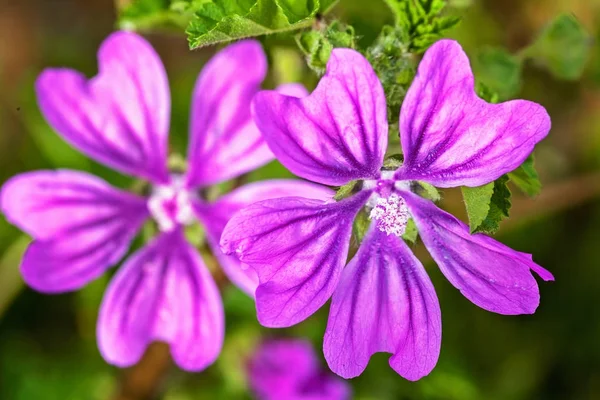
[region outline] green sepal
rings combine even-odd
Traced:
[[[352,181],[347,184],[338,188],[334,197],[335,202],[336,201],[340,201],[350,196],[355,193],[355,191],[360,183],[359,181]]]
[[[363,207],[358,213],[354,220],[353,225],[353,235],[356,240],[356,243],[359,244],[361,243],[369,228],[371,223],[369,216]]]
[[[389,156],[388,156],[384,159],[383,168],[381,169],[386,170],[393,170],[391,171],[398,169],[403,164],[404,158],[402,154],[393,154]]]
[[[426,182],[420,181],[414,181],[413,187],[413,191],[420,196],[433,201],[437,202],[441,200],[441,196],[439,191],[432,185]]]
[[[402,240],[403,239],[412,243],[415,244],[418,238],[418,230],[414,221],[411,217],[407,223],[405,232],[402,236]]]

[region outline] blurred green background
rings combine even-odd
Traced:
[[[526,62],[519,96],[545,105],[553,119],[552,134],[536,150],[536,163],[545,188],[534,201],[513,190],[513,218],[504,222],[496,238],[519,250],[533,253],[536,261],[554,273],[557,282],[541,284],[542,303],[536,315],[512,317],[493,315],[474,306],[446,281],[419,244],[416,251],[425,264],[436,287],[443,313],[443,344],[439,364],[432,374],[416,383],[404,381],[387,366],[387,354],[376,355],[363,375],[351,381],[356,399],[600,399],[600,187],[600,49],[590,41],[591,57],[580,80],[559,80],[534,62]],[[227,335],[222,356],[217,363],[202,374],[186,374],[172,366],[165,346],[155,344],[138,366],[122,371],[104,363],[94,344],[96,314],[108,275],[76,293],[46,296],[24,287],[17,268],[28,238],[0,218],[0,400],[163,399],[173,400],[249,398],[242,373],[245,359],[260,335],[305,336],[313,340],[319,353],[327,315],[326,308],[295,328],[277,332],[263,329],[255,322],[253,303],[234,287],[224,285],[223,294],[227,315]],[[129,187],[131,181],[89,160],[64,144],[45,123],[37,108],[33,91],[34,78],[46,66],[68,66],[92,75],[96,72],[96,51],[101,41],[114,29],[116,18],[115,4],[108,0],[1,0],[0,11],[0,182],[21,171],[46,168],[72,168],[91,171],[118,186]],[[600,33],[600,0],[453,0],[450,12],[463,17],[463,22],[448,35],[459,39],[471,57],[487,45],[502,46],[514,53],[528,44],[550,20],[562,12],[573,13],[597,40]],[[189,52],[184,35],[147,35],[164,61],[172,88],[171,144],[173,152],[185,152],[189,101],[195,78],[215,48]],[[391,15],[380,0],[342,0],[332,14],[353,25],[364,43],[372,41],[383,24],[390,22]],[[443,206],[465,219],[465,214],[459,190],[445,190]],[[278,62],[278,50],[295,48],[292,39],[263,38],[273,61]],[[277,164],[271,164],[246,179],[290,175]],[[314,84],[316,77],[307,68],[298,71],[306,82]],[[265,85],[272,85],[278,77],[272,75]]]

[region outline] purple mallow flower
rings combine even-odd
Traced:
[[[294,339],[272,339],[262,343],[253,355],[248,364],[248,379],[250,387],[255,394],[257,399],[264,400],[348,400],[351,396],[350,385],[329,372],[322,369],[309,341]]]
[[[299,99],[268,91],[258,93],[254,101],[254,117],[274,155],[296,175],[325,185],[340,186],[356,181],[354,194],[336,203],[297,196],[262,201],[240,210],[228,223],[221,238],[222,249],[256,271],[261,282],[256,291],[257,316],[265,327],[287,327],[308,318],[332,296],[329,318],[324,340],[324,354],[331,369],[346,379],[361,374],[374,352],[391,352],[390,367],[407,379],[416,380],[430,373],[438,360],[441,342],[441,321],[439,303],[430,279],[401,237],[411,216],[414,220],[423,241],[447,279],[477,306],[502,314],[533,314],[539,303],[539,290],[531,270],[550,281],[553,275],[533,262],[531,256],[511,249],[483,234],[470,234],[466,224],[410,191],[415,180],[424,181],[439,187],[481,186],[518,167],[550,130],[550,119],[542,106],[521,99],[500,104],[489,104],[477,97],[468,59],[457,42],[443,39],[427,50],[400,112],[400,133],[405,163],[395,171],[382,170],[388,135],[384,90],[366,58],[351,49],[334,49],[324,76],[311,96]],[[362,209],[372,221],[356,255],[346,264],[353,222]]]
[[[246,185],[210,203],[198,195],[200,189],[242,174],[274,158],[251,119],[250,103],[266,74],[266,57],[256,41],[239,42],[221,51],[207,64],[199,78],[193,94],[190,131],[189,168],[185,174],[171,173],[167,166],[170,99],[167,77],[159,57],[145,40],[133,33],[117,32],[105,40],[99,51],[99,74],[90,80],[77,72],[65,69],[47,69],[38,79],[36,89],[41,110],[54,129],[69,143],[96,160],[127,174],[148,180],[153,185],[148,196],[143,197],[114,188],[101,179],[82,172],[64,170],[30,172],[13,177],[1,188],[1,207],[8,220],[32,236],[34,240],[25,253],[21,268],[25,282],[39,291],[53,293],[75,290],[101,275],[125,255],[134,237],[147,219],[154,218],[160,232],[156,238],[128,259],[110,284],[102,303],[97,329],[100,352],[108,362],[126,367],[137,362],[150,342],[156,340],[169,342],[175,363],[186,370],[201,370],[213,362],[220,352],[224,333],[224,316],[218,289],[200,255],[184,238],[183,228],[197,219],[203,223],[208,242],[229,278],[252,296],[258,282],[254,270],[240,268],[238,260],[220,253],[218,240],[228,218],[238,209],[257,200],[286,195],[300,195],[324,199],[331,198],[332,192],[317,185],[295,181],[270,181]],[[286,93],[303,95],[300,86],[289,85],[283,88]]]

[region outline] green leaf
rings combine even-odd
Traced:
[[[418,236],[418,230],[415,223],[413,219],[412,218],[408,220],[405,232],[402,236],[403,239],[412,243],[416,243]]]
[[[487,217],[490,210],[490,204],[494,189],[494,184],[492,181],[491,183],[477,187],[461,187],[461,189],[467,212],[469,223],[471,233],[475,232]]]
[[[345,25],[338,21],[334,21],[324,29],[303,32],[296,36],[296,41],[299,47],[306,57],[308,65],[319,74],[323,74],[324,72],[332,50],[337,47],[352,48],[356,48],[356,39],[353,27]]]
[[[524,51],[524,55],[532,58],[546,67],[552,74],[561,79],[572,80],[578,79],[582,74],[589,56],[592,44],[592,39],[580,22],[575,16],[568,14],[564,14],[559,16],[546,27],[534,43]]]
[[[481,232],[491,234],[495,233],[499,228],[499,223],[505,218],[509,216],[510,202],[511,193],[507,185],[509,180],[508,176],[504,175],[495,181],[486,185],[474,188],[464,187],[461,188],[467,211],[471,233]]]
[[[521,84],[521,79],[522,63],[521,58],[512,55],[502,48],[488,47],[482,49],[477,55],[475,61],[476,77],[493,92],[497,93],[502,100],[513,97],[519,92]]]
[[[534,165],[534,158],[532,153],[522,165],[512,172],[508,173],[510,179],[522,192],[531,197],[537,196],[541,191],[542,184],[541,183],[537,172]]]
[[[214,0],[210,1],[194,0],[194,4],[200,2],[195,9],[194,17],[187,29],[189,45],[192,49],[217,43],[230,41],[244,38],[300,29],[310,26],[320,8],[320,0]]]

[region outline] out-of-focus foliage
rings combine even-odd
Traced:
[[[474,63],[478,72],[477,78],[487,86],[491,93],[496,94],[502,99],[508,99],[516,94],[520,89],[521,85],[522,63],[520,58],[511,54],[505,49],[497,47],[485,47],[478,53]],[[489,102],[496,102],[492,98],[484,95]]]
[[[514,55],[499,47],[484,47],[478,53],[474,63],[479,83],[479,96],[492,103],[509,99],[517,95],[521,86],[523,63],[527,58],[532,58],[545,66],[559,79],[573,80],[580,77],[588,58],[590,38],[579,21],[573,15],[560,15],[545,28],[534,42],[519,53]],[[528,196],[537,196],[541,190],[541,183],[533,161],[533,154],[517,169],[493,183],[493,196],[490,184],[480,188],[462,188],[470,225],[471,231],[493,233],[498,230],[500,221],[508,217],[510,208],[510,191],[507,184],[510,180]]]
[[[541,33],[537,39],[526,51],[526,55],[532,58],[537,62],[543,65],[553,74],[558,78],[569,80],[575,80],[580,77],[586,65],[590,52],[592,44],[592,39],[580,22],[574,15],[561,15],[550,23]]]

